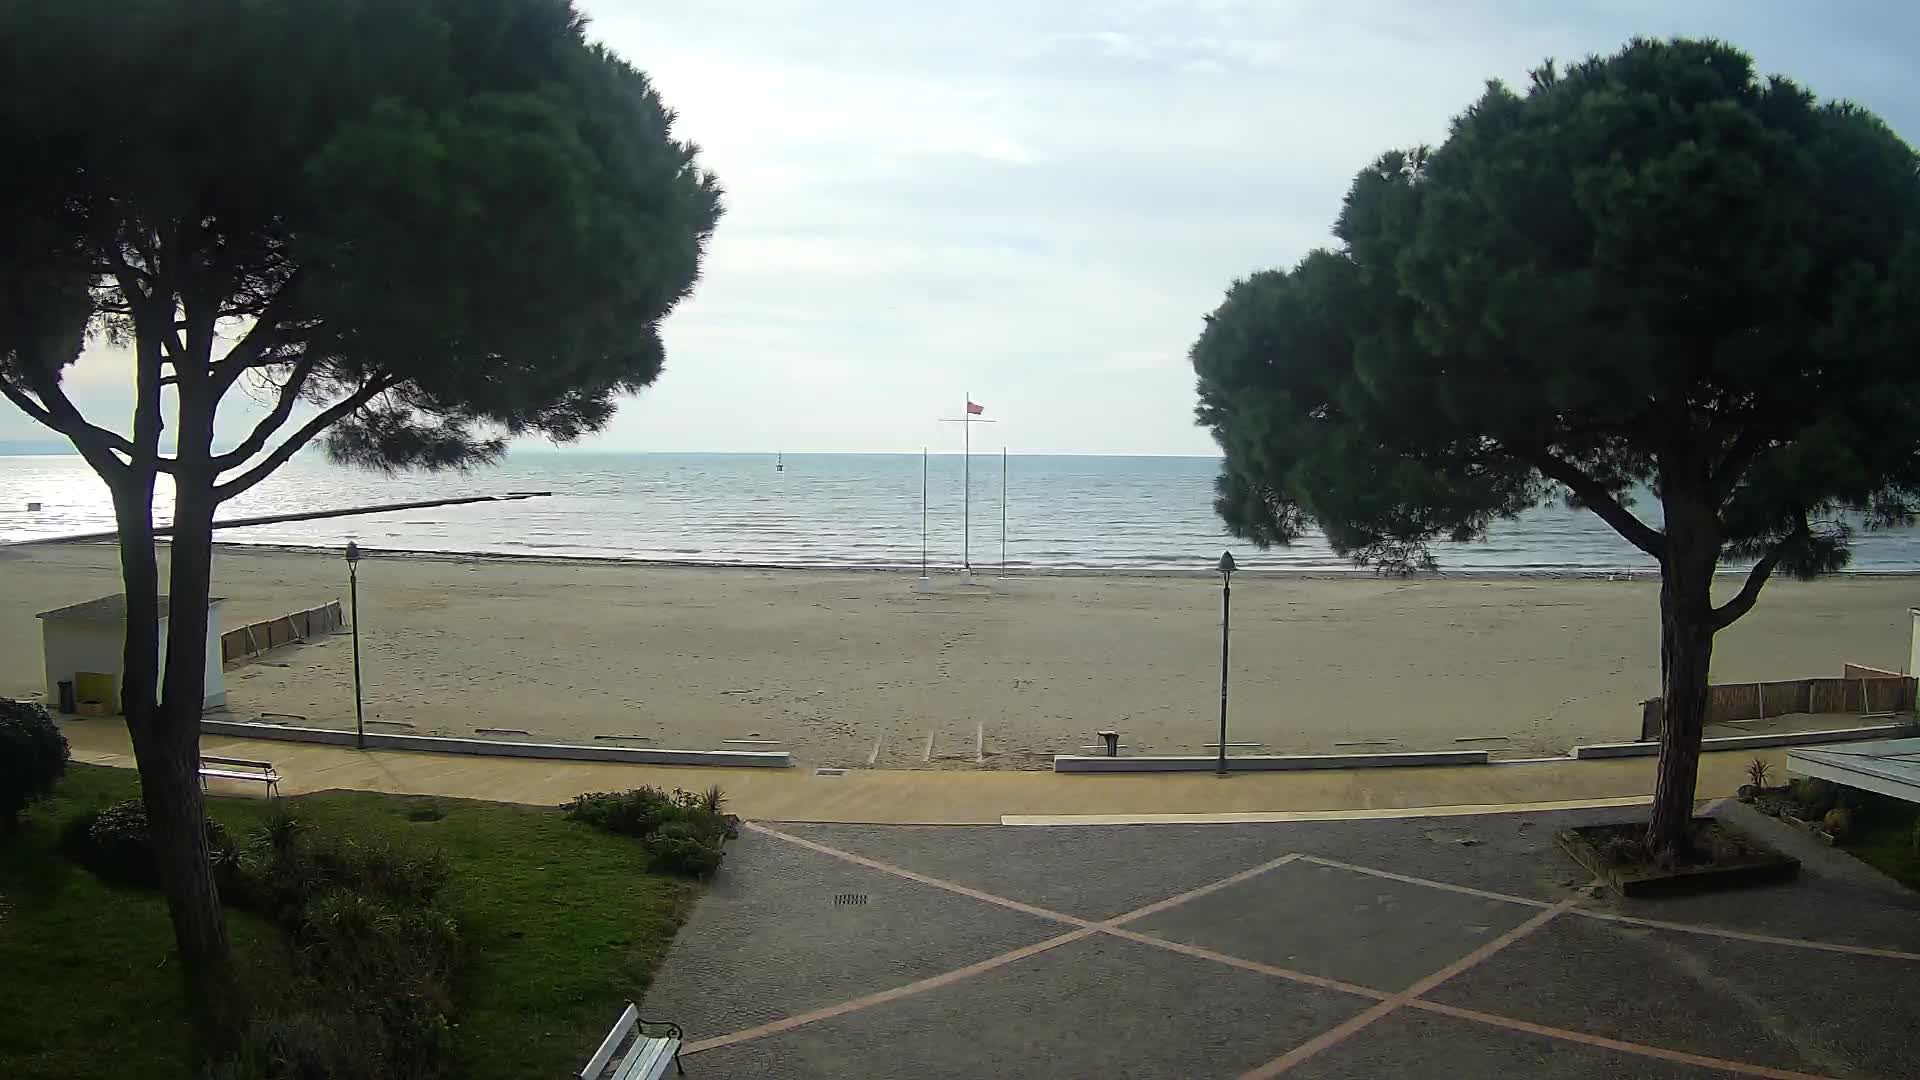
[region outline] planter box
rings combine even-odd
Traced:
[[[1641,898],[1674,895],[1781,882],[1797,876],[1800,861],[1775,851],[1707,816],[1693,819],[1696,828],[1713,828],[1737,839],[1746,850],[1721,861],[1665,868],[1642,863],[1623,864],[1610,861],[1599,843],[1621,827],[1617,825],[1592,826],[1560,830],[1555,837],[1568,854],[1622,896]]]

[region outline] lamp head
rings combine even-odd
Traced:
[[[361,552],[356,543],[350,540],[345,549],[345,559],[350,564],[356,564],[361,558]]]
[[[1223,577],[1228,577],[1238,568],[1230,551],[1224,551],[1217,566]]]

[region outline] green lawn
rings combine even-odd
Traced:
[[[453,871],[447,903],[460,922],[469,958],[455,990],[461,1076],[480,1079],[566,1076],[584,1062],[628,999],[638,1000],[694,895],[693,882],[647,873],[645,854],[636,842],[566,821],[557,810],[455,800],[333,792],[275,801],[318,827],[345,835],[379,836],[443,853]],[[184,1014],[164,903],[156,892],[107,886],[57,852],[57,826],[74,812],[137,794],[133,772],[75,765],[53,798],[31,809],[20,834],[0,837],[0,1069],[10,1080],[116,1075],[186,1077]],[[266,801],[213,798],[209,812],[240,837],[266,817]],[[276,931],[248,914],[229,909],[229,924],[242,966]]]
[[[1840,844],[1844,850],[1911,888],[1920,889],[1920,851],[1915,847],[1916,827],[1920,825],[1920,806],[1866,792],[1854,792],[1849,802],[1855,806],[1855,832]]]

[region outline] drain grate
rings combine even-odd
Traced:
[[[847,893],[835,895],[833,900],[834,906],[865,906],[868,902],[868,894]]]

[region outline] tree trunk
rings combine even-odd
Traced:
[[[209,856],[203,799],[198,778],[200,730],[204,698],[212,555],[213,479],[209,458],[212,433],[212,412],[202,380],[183,379],[180,386],[169,587],[170,609],[165,668],[154,740],[139,755],[149,817],[181,957],[199,1054],[205,1059],[232,1045],[238,1029],[227,931]]]
[[[1718,560],[1718,540],[1711,530],[1697,528],[1684,510],[1670,505],[1668,512],[1668,550],[1662,566],[1661,639],[1663,718],[1654,802],[1645,842],[1656,859],[1673,859],[1687,852],[1690,846],[1692,813],[1707,703],[1714,634],[1711,594],[1712,576]]]

